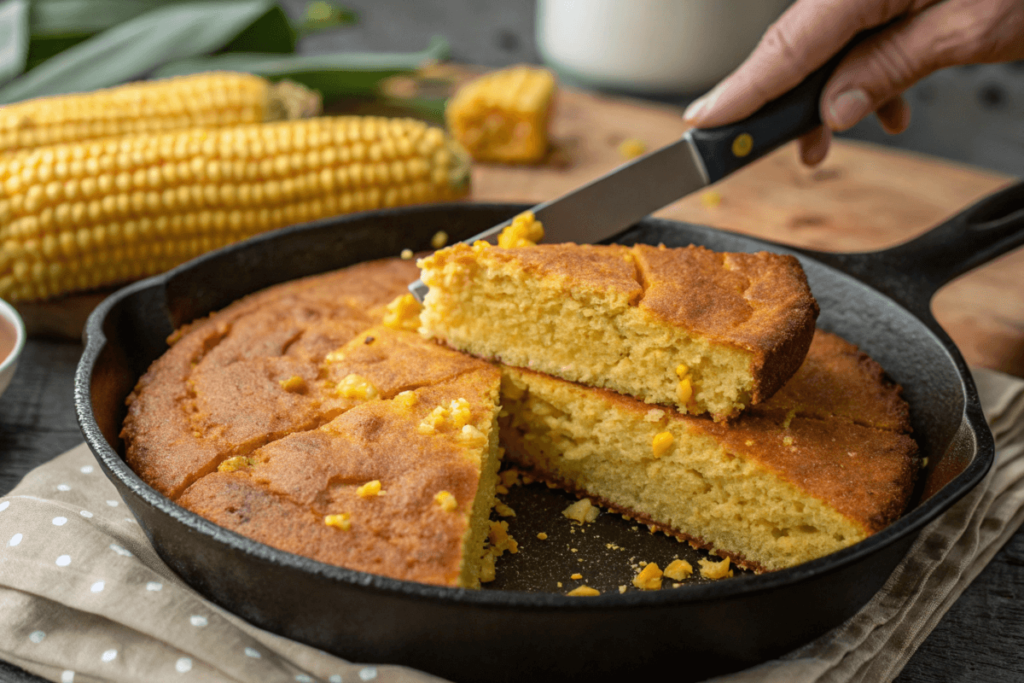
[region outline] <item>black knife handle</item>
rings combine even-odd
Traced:
[[[692,129],[688,133],[701,156],[710,182],[715,182],[773,151],[782,145],[812,131],[822,124],[820,113],[820,100],[826,84],[840,62],[856,44],[888,27],[889,23],[880,27],[860,32],[842,49],[827,62],[809,75],[793,89],[766,104],[749,117],[738,122],[708,129]]]

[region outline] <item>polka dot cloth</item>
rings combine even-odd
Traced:
[[[83,445],[34,470],[8,495],[0,498],[0,615],[0,658],[51,681],[180,682],[358,683],[365,681],[416,683],[439,679],[402,667],[355,665],[316,649],[260,630],[205,600],[189,588],[162,563],[125,505]]]

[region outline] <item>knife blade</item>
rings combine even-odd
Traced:
[[[551,243],[594,243],[617,234],[650,214],[709,183],[709,177],[689,131],[680,140],[642,156],[562,196],[535,206],[532,211],[545,230],[545,241]],[[511,223],[509,219],[467,240],[471,244],[479,240],[495,244],[501,231]],[[421,303],[429,288],[418,280],[408,288]]]

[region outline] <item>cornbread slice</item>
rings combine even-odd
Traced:
[[[853,346],[831,334],[818,331],[801,371],[790,382],[784,395],[753,408],[726,424],[651,406],[606,390],[590,388],[525,369],[503,366],[501,429],[508,459],[544,478],[757,571],[778,570],[820,557],[860,541],[893,522],[905,509],[917,471],[916,444],[905,432],[909,429],[899,387],[881,379],[881,369]]]
[[[424,340],[417,334],[380,325],[391,303],[417,274],[413,264],[386,260],[264,290],[174,334],[170,350],[153,363],[132,394],[122,434],[128,462],[147,483],[185,507],[221,525],[272,546],[329,563],[414,581],[472,587],[493,568],[493,553],[486,547],[499,463],[496,420],[500,372],[491,365]]]
[[[503,248],[480,243],[473,246],[457,244],[421,260],[422,280],[429,286],[420,332],[473,355],[634,396],[644,402],[669,405],[687,414],[711,413],[716,419],[728,418],[774,394],[798,370],[810,344],[819,310],[796,258],[769,253],[716,253],[697,246],[670,249],[639,244],[632,247],[561,244]]]

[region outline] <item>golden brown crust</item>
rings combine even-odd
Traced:
[[[417,391],[417,403],[411,408],[394,401],[375,401],[359,404],[318,429],[295,433],[268,444],[251,454],[252,464],[234,472],[215,472],[191,485],[176,502],[220,525],[277,548],[341,566],[421,582],[454,585],[459,575],[462,545],[480,477],[479,464],[468,457],[455,434],[420,434],[416,426],[433,408],[463,397],[474,407],[473,422],[491,419],[480,406],[492,405],[499,371],[482,363],[472,371]],[[358,487],[372,480],[380,480],[384,494],[370,497],[358,496]],[[325,525],[325,515],[348,514],[351,525],[346,531]],[[443,511],[434,498],[441,491],[449,491],[457,502],[457,510]]]
[[[713,342],[737,346],[753,353],[751,368],[754,379],[752,403],[757,404],[772,396],[799,368],[810,345],[819,308],[811,293],[803,270],[795,257],[765,252],[752,254],[714,252],[698,245],[675,249],[638,244],[632,248],[644,294],[638,306],[656,318],[685,328]]]
[[[471,445],[452,424],[426,435],[417,426],[433,409],[463,398],[469,403],[468,423],[487,432],[492,423],[501,373],[493,366],[427,341],[415,334],[379,326],[385,308],[418,273],[412,263],[395,260],[360,265],[335,273],[289,283],[254,294],[174,335],[172,348],[152,365],[132,394],[122,434],[128,463],[154,488],[210,520],[275,547],[331,563],[405,579],[450,585],[459,581],[462,547],[481,474],[480,447],[486,448],[486,434]],[[357,496],[357,487],[379,479],[386,494],[373,497]],[[354,375],[371,393],[344,393],[337,388]],[[325,515],[348,514],[348,530],[325,525]],[[434,498],[443,490],[455,496],[456,509],[444,510]]]
[[[902,515],[911,494],[918,467],[916,442],[907,435],[906,404],[900,397],[901,387],[881,378],[878,365],[859,352],[855,346],[828,332],[817,332],[806,362],[809,370],[798,373],[790,390],[726,423],[717,423],[707,417],[683,415],[666,408],[666,417],[684,423],[689,431],[706,434],[716,439],[728,453],[753,460],[807,494],[820,499],[873,534]],[[604,389],[587,388],[618,409],[635,413],[642,420],[652,406]],[[866,392],[860,399],[849,397],[856,392]],[[539,374],[525,369],[518,369],[525,374]]]
[[[247,296],[219,312],[186,326],[171,337],[172,347],[151,365],[128,400],[129,408],[121,436],[125,440],[127,463],[157,490],[173,499],[196,479],[212,471],[227,457],[246,454],[264,443],[299,429],[312,429],[322,422],[316,400],[309,395],[284,391],[279,382],[294,375],[315,381],[322,358],[383,318],[384,307],[416,276],[415,266],[406,261],[390,260],[360,264],[342,271],[291,282]]]

